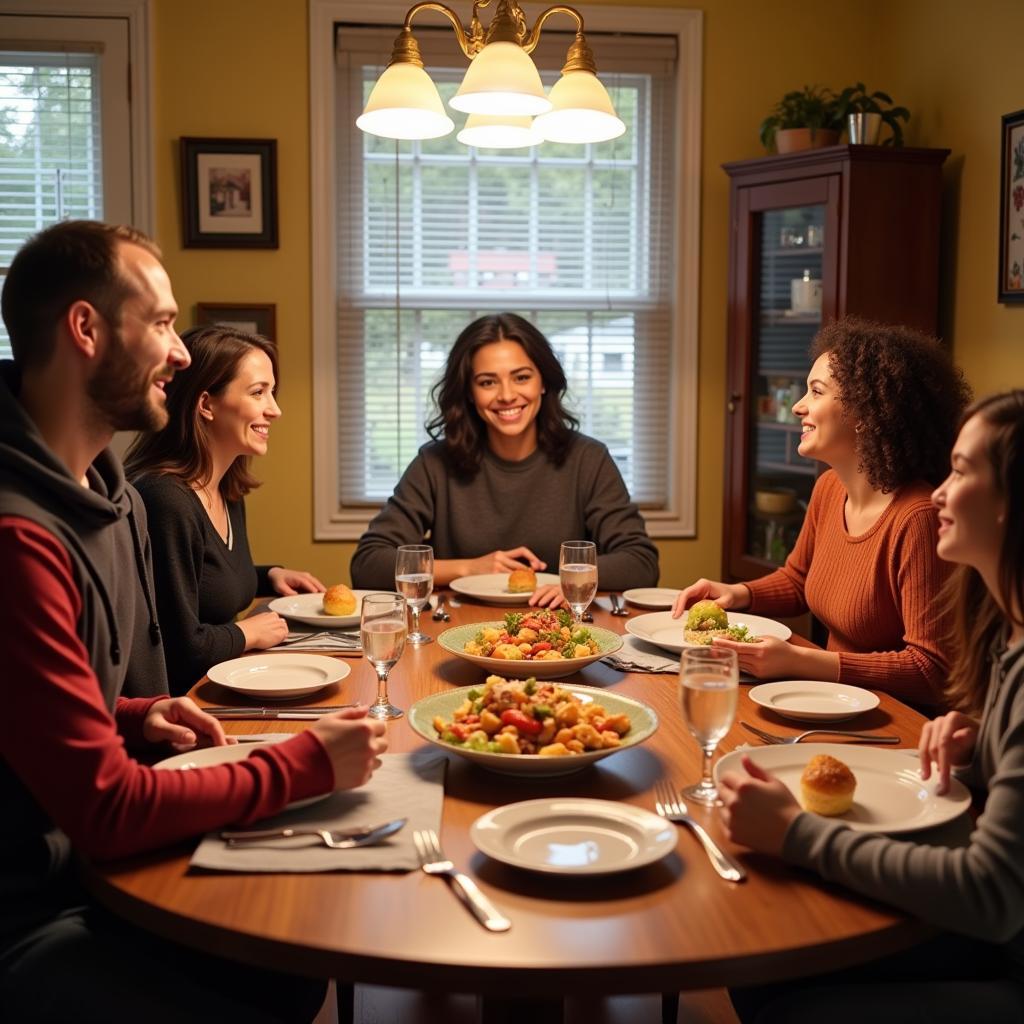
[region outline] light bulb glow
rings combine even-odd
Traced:
[[[493,42],[484,47],[471,63],[456,94],[448,103],[453,109],[468,113],[531,116],[543,113],[551,109],[551,103],[545,96],[540,76],[532,60],[519,45],[509,42]]]
[[[537,145],[544,141],[540,133],[535,129],[531,118],[524,116],[501,116],[470,114],[465,126],[456,137],[462,144],[488,149],[502,149],[521,148]]]
[[[396,63],[389,66],[380,77],[372,90],[363,113],[355,122],[362,131],[381,137],[404,140],[422,140],[445,136],[453,130],[454,123],[446,112],[436,87],[424,69],[412,63]]]
[[[564,74],[552,88],[549,96],[553,110],[536,118],[535,127],[547,141],[566,143],[595,143],[607,141],[621,136],[626,130],[624,122],[617,116],[606,89],[594,74],[580,70]]]

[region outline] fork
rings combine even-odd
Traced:
[[[720,849],[700,824],[689,816],[687,807],[665,780],[659,780],[655,786],[655,807],[658,814],[667,820],[688,826],[702,844],[716,872],[727,881],[741,882],[746,879],[746,872],[738,863]]]
[[[316,632],[306,633],[296,636],[287,638],[276,646],[280,647],[293,646],[316,641],[330,640],[343,647],[355,647],[360,645],[359,637],[353,634],[338,633],[326,630]]]
[[[450,621],[450,614],[446,611],[445,606],[446,598],[444,594],[440,594],[437,599],[436,606],[432,616],[432,620],[446,622]]]
[[[769,744],[796,744],[808,736],[821,734],[842,736],[851,739],[856,739],[867,743],[890,744],[897,744],[901,742],[899,737],[863,733],[859,733],[833,729],[811,729],[790,737],[786,737],[767,732],[741,720],[740,725]]]
[[[614,593],[610,595],[611,611],[612,615],[618,617],[628,617],[630,614],[629,610],[624,606],[624,600],[621,594]]]
[[[455,869],[453,862],[445,857],[435,830],[419,830],[413,832],[413,838],[422,870],[429,875],[441,875],[450,880],[456,892],[481,924],[491,932],[505,932],[511,927],[511,922],[497,911],[471,878]]]

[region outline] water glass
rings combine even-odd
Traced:
[[[590,541],[570,541],[561,543],[559,567],[559,575],[562,594],[569,606],[577,625],[596,594],[598,583],[596,544]]]
[[[687,726],[701,748],[703,756],[701,781],[683,790],[684,798],[709,806],[718,803],[718,793],[713,781],[711,769],[713,755],[718,744],[730,729],[735,718],[738,696],[738,663],[735,651],[714,647],[685,648],[681,654],[679,678],[682,709]]]
[[[364,655],[374,668],[378,678],[377,700],[369,707],[367,714],[371,717],[379,719],[392,719],[401,717],[403,712],[389,702],[387,686],[389,672],[402,655],[407,636],[407,600],[399,593],[377,593],[365,596],[362,602],[360,632]]]
[[[434,556],[432,546],[419,544],[417,545],[405,545],[397,547],[395,574],[396,590],[404,596],[412,613],[412,631],[407,637],[409,644],[422,645],[432,643],[434,638],[420,631],[419,617],[421,610],[428,603],[433,587]]]

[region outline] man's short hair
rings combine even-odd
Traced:
[[[121,305],[134,294],[134,287],[121,273],[118,264],[118,248],[121,243],[138,244],[160,260],[161,253],[157,245],[145,234],[130,226],[105,224],[93,221],[64,221],[45,229],[26,242],[14,257],[4,283],[0,307],[15,361],[22,369],[45,365],[53,355],[58,324],[73,302],[85,301],[94,306],[113,327],[120,326]]]

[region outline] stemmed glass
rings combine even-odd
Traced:
[[[369,594],[363,598],[361,610],[361,642],[365,656],[375,669],[378,679],[378,691],[376,701],[368,708],[367,715],[379,719],[392,719],[401,717],[404,712],[390,703],[387,690],[387,681],[390,670],[403,654],[407,633],[406,600],[402,595],[394,593]]]
[[[596,594],[598,582],[596,544],[589,541],[569,541],[561,544],[560,552],[559,573],[562,594],[569,605],[576,624],[579,624],[584,613]]]
[[[405,545],[397,547],[395,574],[396,590],[404,596],[412,613],[412,631],[407,638],[410,644],[421,645],[433,642],[432,637],[420,631],[419,618],[421,609],[427,604],[433,588],[433,569],[434,558],[432,546],[427,545]]]
[[[682,790],[683,797],[709,806],[718,803],[718,793],[713,781],[711,770],[712,758],[720,740],[729,730],[735,718],[738,695],[738,664],[735,651],[713,647],[702,647],[682,650],[679,677],[683,714],[690,732],[696,739],[703,752],[702,775],[700,782]]]

